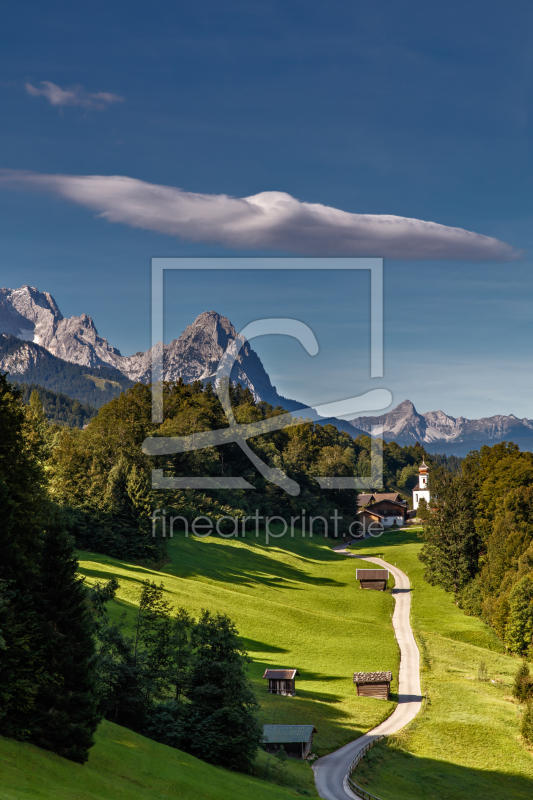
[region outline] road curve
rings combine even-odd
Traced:
[[[422,701],[419,670],[419,653],[410,624],[410,609],[411,591],[409,579],[406,574],[396,567],[377,557],[368,557],[364,560],[370,561],[388,570],[395,578],[395,587],[392,593],[395,598],[395,606],[392,621],[400,651],[399,685],[398,690],[399,699],[397,707],[385,721],[370,731],[336,751],[316,761],[313,766],[315,781],[320,797],[326,800],[344,800],[348,797],[355,798],[359,797],[349,788],[347,781],[348,770],[354,758],[368,743],[379,736],[392,734],[398,731],[414,718],[420,709]],[[354,558],[363,558],[345,549],[347,545],[341,545],[334,550]],[[376,665],[376,669],[380,669],[383,665]]]

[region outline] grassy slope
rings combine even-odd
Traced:
[[[398,653],[390,622],[393,601],[389,593],[360,591],[355,584],[355,563],[335,553],[324,539],[284,538],[267,547],[261,539],[234,540],[210,537],[199,541],[182,535],[169,542],[170,563],[160,572],[124,564],[109,558],[80,553],[80,570],[90,582],[117,576],[122,584],[118,596],[124,607],[132,609],[138,599],[140,581],[147,578],[164,583],[167,595],[175,607],[184,606],[196,614],[204,607],[226,613],[234,620],[253,660],[250,671],[262,708],[263,723],[293,723],[314,724],[318,730],[313,749],[318,755],[329,752],[377,724],[391,712],[394,703],[356,696],[351,678],[354,671],[388,669],[397,674]],[[270,695],[262,675],[266,667],[297,667],[301,674],[295,699]]]
[[[109,722],[103,722],[99,729],[96,744],[91,750],[87,765],[78,765],[30,745],[0,738],[0,800],[139,800],[246,800],[288,800],[296,795],[287,789],[257,779],[216,768],[176,750],[154,742]]]
[[[107,383],[117,388],[121,388],[120,384],[116,381],[111,380],[88,374],[84,374],[83,377],[94,383],[96,387],[104,391],[106,388],[105,384]]]
[[[466,798],[481,798],[485,800],[529,798],[533,797],[533,756],[519,742],[516,708],[510,696],[511,683],[518,664],[517,660],[503,654],[501,644],[490,629],[477,618],[467,617],[454,604],[450,595],[438,588],[429,586],[423,579],[423,566],[417,557],[421,545],[414,532],[388,533],[370,546],[365,542],[353,546],[353,551],[382,556],[409,574],[413,588],[412,622],[423,656],[422,684],[428,695],[427,710],[388,747],[376,746],[355,778],[372,793],[387,800],[413,800],[417,798],[445,800],[462,800]],[[479,662],[486,662],[490,682],[479,682],[478,675]]]

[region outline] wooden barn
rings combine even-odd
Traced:
[[[357,688],[357,695],[374,697],[382,699],[388,699],[390,691],[390,684],[392,680],[392,672],[388,671],[380,672],[364,672],[354,673],[353,681]]]
[[[293,697],[296,693],[295,688],[295,678],[300,676],[298,669],[266,669],[263,678],[269,680],[269,692]]]
[[[389,577],[389,573],[388,570],[376,569],[356,569],[356,579],[360,581],[360,588],[365,589],[371,589],[384,591]]]
[[[282,746],[288,756],[304,759],[310,753],[311,749],[313,736],[317,731],[313,725],[263,725],[263,739],[265,750],[271,753],[277,752]]]

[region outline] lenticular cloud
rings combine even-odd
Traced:
[[[18,171],[0,171],[0,186],[46,191],[91,209],[106,220],[198,242],[218,243],[230,248],[277,251],[313,256],[375,256],[401,260],[424,259],[452,259],[474,261],[507,261],[516,259],[522,255],[510,245],[494,238],[461,229],[421,220],[389,215],[355,214],[319,204],[302,202],[283,192],[265,192],[244,198],[188,192],[178,188],[151,184],[132,178],[120,176],[83,176],[47,175]]]

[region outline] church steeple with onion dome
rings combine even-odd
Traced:
[[[418,509],[420,501],[424,499],[428,505],[430,501],[430,494],[428,486],[429,469],[424,460],[423,461],[419,468],[419,481],[413,490],[413,508],[414,510]]]

